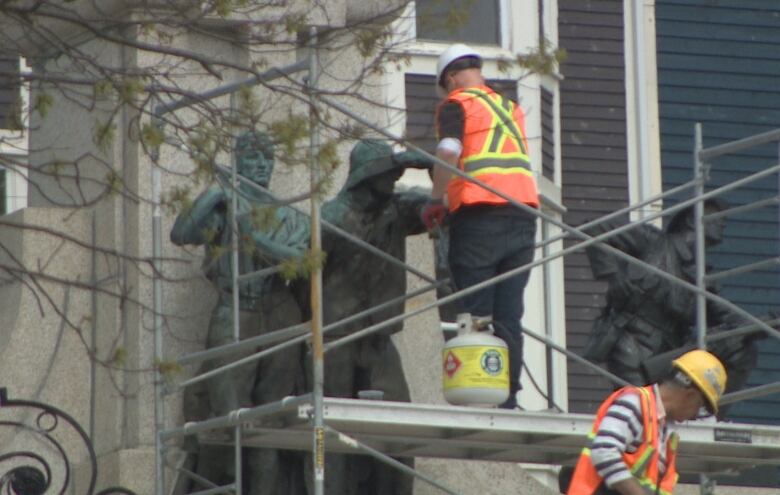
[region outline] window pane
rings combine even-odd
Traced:
[[[499,0],[416,0],[417,39],[468,42],[482,44],[500,44],[499,13]]]

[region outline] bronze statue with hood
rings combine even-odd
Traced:
[[[594,362],[605,362],[609,371],[635,385],[643,385],[655,381],[675,356],[690,349],[695,341],[695,293],[636,264],[630,263],[592,245],[586,250],[596,279],[607,281],[606,305],[595,322],[583,353],[584,357]],[[653,225],[643,224],[608,238],[605,243],[687,282],[695,284],[695,234],[694,211],[692,206],[676,212],[663,231]],[[740,390],[756,363],[757,351],[753,341],[757,335],[725,338],[707,346],[727,367],[729,378],[729,391]],[[739,326],[745,321],[713,303],[707,302],[708,334]],[[721,217],[706,220],[704,225],[706,247],[713,247],[722,241],[725,222]],[[728,205],[720,199],[705,200],[705,214],[723,211]],[[615,229],[619,224],[607,222],[587,230],[590,235],[595,236]],[[650,359],[665,353],[670,353],[664,361]],[[709,291],[717,293],[717,287],[706,287]]]
[[[429,194],[415,191],[396,192],[396,183],[406,168],[430,168],[433,162],[416,152],[395,153],[389,144],[381,140],[365,139],[355,144],[349,156],[349,173],[345,183],[336,196],[322,205],[322,219],[403,262],[406,258],[406,236],[425,233],[425,227],[420,219],[420,211]],[[406,271],[353,242],[323,227],[322,245],[327,257],[323,268],[323,319],[327,325],[400,297],[406,294]],[[409,402],[410,396],[399,353],[390,336],[402,329],[402,323],[396,323],[374,334],[332,349],[326,355],[324,392],[327,397],[355,398],[361,390],[381,390],[384,400]],[[412,495],[412,478],[394,468],[368,457],[331,454],[326,457],[326,492],[347,495],[370,493],[376,495]],[[325,341],[332,341],[403,313],[404,303],[399,302],[326,333]],[[273,246],[273,241],[263,232],[255,230],[254,235],[259,251]],[[302,375],[307,382],[306,390],[311,390],[311,359],[306,358]],[[308,294],[301,291],[301,307],[309,307]]]

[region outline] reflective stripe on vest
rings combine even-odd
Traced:
[[[458,165],[462,171],[517,201],[535,207],[539,205],[538,194],[527,151],[527,141],[524,131],[522,112],[514,102],[497,94],[487,87],[472,87],[452,92],[444,103],[453,102],[458,103],[464,111],[463,150]],[[491,204],[506,204],[507,200],[461,177],[454,177],[448,185],[447,191],[450,210],[455,211],[462,205],[486,203]]]
[[[673,433],[667,442],[667,468],[660,482],[660,487],[656,485],[659,475],[659,457],[658,452],[660,439],[658,429],[657,407],[652,386],[645,387],[625,387],[613,393],[600,407],[588,438],[589,445],[596,436],[600,424],[612,403],[625,393],[638,393],[640,397],[643,427],[643,441],[635,453],[623,453],[623,460],[637,481],[648,495],[670,495],[677,481],[678,477],[675,466],[677,443],[677,436]],[[602,481],[591,461],[591,449],[587,447],[582,450],[566,495],[592,495],[598,488]]]
[[[530,160],[527,154],[527,139],[523,131],[514,120],[513,113],[513,104],[510,100],[495,93],[489,93],[478,88],[469,88],[462,92],[476,96],[475,101],[483,105],[486,111],[492,115],[487,136],[480,152],[474,155],[464,158],[465,171],[471,174],[483,167],[514,167],[530,174]],[[512,146],[507,145],[507,140],[511,140]]]

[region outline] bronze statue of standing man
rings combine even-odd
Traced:
[[[593,245],[586,249],[595,278],[608,282],[607,303],[597,319],[584,351],[584,357],[595,362],[606,362],[609,371],[635,385],[644,385],[652,380],[646,374],[646,365],[653,356],[689,345],[694,342],[695,312],[695,293],[642,267],[612,255]],[[644,224],[610,237],[604,242],[649,264],[690,283],[695,283],[695,228],[693,207],[687,207],[673,216],[664,230]],[[729,375],[729,390],[738,390],[744,383],[757,358],[757,352],[751,337],[723,339],[710,347],[727,368]],[[709,326],[719,330],[736,326],[741,322],[710,302],[707,306],[707,321]],[[725,224],[721,217],[704,221],[706,247],[711,247],[721,243]],[[705,200],[705,215],[725,210],[728,206],[720,199]],[[605,223],[587,230],[593,236],[613,230],[618,225]]]
[[[178,245],[205,245],[203,272],[217,290],[217,301],[210,317],[206,347],[213,348],[234,342],[232,250],[234,236],[238,236],[238,274],[245,275],[266,268],[305,249],[308,238],[306,217],[287,207],[276,208],[270,194],[264,191],[269,185],[274,163],[274,146],[266,134],[251,130],[237,138],[235,153],[238,174],[263,188],[255,188],[241,180],[236,191],[229,185],[213,185],[200,194],[191,206],[177,217],[170,234],[172,242]],[[237,409],[271,402],[299,392],[302,386],[301,365],[301,346],[295,346],[222,373],[206,381],[206,393],[196,399],[194,393],[188,390],[184,404],[207,400],[208,404],[196,404],[211,415],[220,416]],[[240,339],[245,339],[302,322],[301,311],[286,281],[274,274],[239,281],[238,289]],[[286,469],[285,452],[254,449],[247,456],[248,483],[254,495],[283,493],[287,487],[298,482],[290,469]],[[202,446],[198,455],[198,473],[220,485],[233,482],[235,477],[232,449]],[[274,249],[257,250],[251,236],[258,227],[252,219],[265,216],[266,223],[260,227],[266,237],[274,241]],[[250,350],[205,362],[205,370],[229,364],[256,351]],[[230,213],[234,194],[237,200],[236,217],[237,231],[233,231]],[[265,207],[270,215],[259,214]]]
[[[323,205],[322,215],[324,219],[401,261],[406,261],[406,237],[424,232],[425,228],[420,219],[420,211],[428,196],[414,192],[395,192],[395,184],[407,166],[426,167],[431,162],[414,152],[394,153],[387,143],[376,140],[362,140],[355,145],[350,155],[350,169],[346,183],[336,197]],[[325,323],[331,323],[405,295],[407,274],[404,269],[345,239],[327,233],[323,238],[327,259],[323,275],[323,307]],[[325,395],[355,398],[360,390],[382,390],[385,400],[409,402],[410,396],[399,353],[390,336],[402,329],[403,324],[399,322],[379,332],[334,349],[325,356]],[[343,478],[328,492],[349,494],[412,495],[412,478],[394,468],[368,457],[350,456],[344,465]],[[326,336],[328,340],[349,334],[403,313],[405,302],[398,302],[382,310],[343,327]],[[331,472],[339,470],[339,459],[329,465]]]

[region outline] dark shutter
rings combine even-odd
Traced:
[[[436,94],[435,85],[435,75],[405,74],[406,127],[406,137],[414,143],[430,153],[435,153],[436,143],[435,139],[434,118],[436,106],[440,99]]]
[[[435,84],[435,76],[431,75],[411,74],[405,74],[405,90],[407,115],[406,130],[406,136],[409,140],[431,153],[435,153],[436,144],[434,122],[436,107],[441,100],[436,91]],[[488,80],[488,85],[500,94],[517,101],[517,82],[513,80]]]
[[[576,226],[626,206],[628,202],[623,32],[623,2],[600,0],[559,0],[559,43],[569,54],[561,68],[564,78],[560,86],[561,143],[562,163],[562,200],[568,211],[564,217],[566,223]],[[584,252],[575,252],[564,259],[565,273],[567,345],[569,350],[579,353],[604,302],[604,284],[593,279],[588,260]],[[571,412],[593,413],[612,387],[598,374],[573,361],[568,360],[569,408]],[[566,247],[574,244],[567,240]]]
[[[542,175],[551,181],[554,181],[555,151],[554,118],[553,105],[553,93],[541,87],[541,125],[542,137],[541,141]]]
[[[16,109],[18,112],[20,94],[19,75],[19,58],[0,54],[0,129],[7,129],[15,127],[14,119],[10,118]]]

